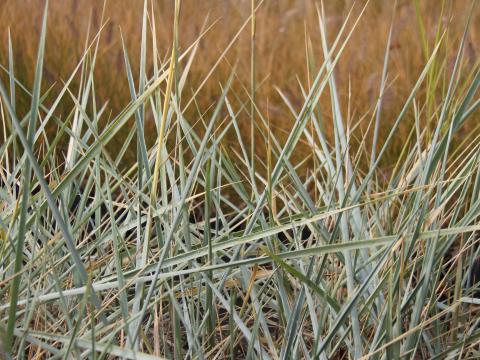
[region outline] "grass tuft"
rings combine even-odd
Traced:
[[[339,68],[371,6],[369,1],[351,6],[338,28],[331,28],[324,4],[316,6],[316,43],[306,25],[302,35],[306,43],[290,50],[304,54],[307,78],[296,77],[296,94],[277,87],[277,98],[271,99],[262,92],[261,12],[268,2],[250,0],[247,15],[200,82],[193,71],[201,48],[215,46],[206,40],[209,33],[220,30],[217,21],[206,20],[197,37],[185,47],[181,41],[183,2],[175,0],[168,49],[160,48],[158,13],[153,1],[144,0],[138,61],[132,61],[126,31],[122,29],[122,57],[129,96],[117,110],[97,96],[105,86],[96,69],[104,55],[101,42],[107,28],[107,6],[103,8],[98,32],[89,32],[80,59],[64,83],[49,82],[45,67],[49,4],[45,5],[31,90],[19,75],[10,34],[0,82],[1,145],[0,160],[0,325],[0,354],[19,358],[232,359],[238,358],[289,359],[478,358],[480,294],[480,128],[478,123],[480,63],[468,61],[468,45],[476,9],[474,1],[457,39],[448,24],[438,23],[432,41],[421,2],[414,1],[425,61],[392,121],[385,111],[386,93],[396,85],[391,55],[400,3],[393,5],[373,106],[359,113],[350,91],[344,96]],[[287,110],[281,115],[290,121],[287,135],[275,131],[275,105]],[[232,62],[230,51],[245,33],[249,39],[249,49]],[[456,46],[453,62],[445,49]],[[215,97],[207,88],[215,81]],[[443,3],[441,13],[448,13],[447,2]],[[29,107],[19,103],[26,97]],[[394,159],[388,167],[385,158]],[[117,140],[121,147],[110,147]]]

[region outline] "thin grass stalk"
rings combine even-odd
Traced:
[[[26,161],[22,172],[24,177],[24,182],[22,192],[21,209],[15,254],[15,260],[13,270],[14,277],[10,287],[10,304],[6,334],[6,338],[4,344],[6,353],[10,355],[13,345],[13,340],[17,309],[18,294],[21,277],[19,273],[22,265],[25,239],[27,235],[26,223],[27,219],[29,203],[32,166],[31,161]],[[33,149],[34,141],[35,128],[37,117],[38,105],[41,89],[46,31],[46,27],[48,11],[48,0],[45,5],[37,59],[34,87],[27,133],[26,145]],[[15,112],[14,104],[10,110]],[[11,96],[13,100],[14,92],[11,92]],[[4,101],[9,101],[5,97],[5,93],[4,96]]]

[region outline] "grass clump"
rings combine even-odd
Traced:
[[[478,358],[478,314],[480,179],[478,116],[480,75],[478,63],[470,64],[464,58],[469,19],[451,67],[440,54],[449,32],[440,28],[433,47],[425,46],[426,63],[385,137],[381,134],[383,94],[391,86],[389,54],[393,31],[389,32],[376,107],[362,116],[353,116],[350,106],[344,107],[337,89],[335,69],[369,4],[348,16],[331,42],[323,7],[316,7],[323,59],[306,58],[310,76],[305,84],[299,81],[303,103],[298,107],[279,89],[293,124],[284,142],[272,132],[270,113],[259,110],[255,14],[261,2],[251,1],[251,13],[231,43],[244,31],[251,31],[250,86],[237,85],[239,68],[227,60],[228,46],[197,88],[190,89],[189,75],[204,35],[215,29],[206,24],[197,40],[184,48],[179,45],[180,0],[176,0],[171,46],[165,59],[157,47],[155,12],[148,1],[144,2],[139,69],[133,68],[126,45],[123,54],[131,100],[115,115],[109,114],[107,104],[97,102],[95,69],[103,27],[86,42],[84,53],[71,75],[54,91],[43,82],[48,3],[43,19],[32,91],[16,77],[12,42],[0,87],[0,99],[3,137],[0,152],[1,245],[0,250],[2,349],[6,356],[58,358],[283,358]],[[230,75],[217,85],[220,96],[204,109],[199,104],[203,86],[223,61],[230,65]],[[392,167],[387,171],[379,165],[394,140],[402,123],[409,119],[413,125]],[[31,100],[29,110],[21,115],[17,106],[18,91]],[[121,147],[113,151],[107,146],[126,128],[127,134]],[[145,122],[154,121],[155,143],[149,144]],[[294,156],[302,142],[311,151],[298,162]],[[134,165],[121,165],[129,152],[135,153]],[[58,114],[59,105],[71,104],[67,117]],[[325,132],[323,124],[331,118],[332,135]],[[441,102],[436,97],[438,83],[443,82]],[[330,98],[330,107],[321,106],[320,97]],[[469,122],[471,131],[458,137]],[[46,134],[49,127],[56,129],[53,137]],[[64,140],[68,146],[64,152],[59,145]]]

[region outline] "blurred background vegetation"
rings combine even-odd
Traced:
[[[256,52],[257,106],[270,119],[271,129],[280,139],[285,139],[294,120],[278,93],[277,87],[298,107],[303,103],[302,94],[299,83],[306,87],[323,58],[318,25],[317,2],[312,0],[264,0],[257,12]],[[419,96],[427,96],[433,110],[443,98],[446,90],[446,76],[452,66],[465,21],[471,8],[468,0],[399,0],[394,20],[387,89],[384,96],[380,139],[387,133],[432,50],[438,35],[446,31],[438,62]],[[391,1],[372,0],[336,68],[337,85],[343,108],[348,110],[347,122],[351,125],[371,116],[378,96],[386,44],[394,8]],[[138,69],[143,0],[111,0],[106,2],[104,17],[107,22],[102,32],[100,50],[95,72],[97,105],[107,103],[113,117],[130,99],[122,48],[122,33],[134,69]],[[213,25],[201,41],[198,55],[192,66],[187,88],[196,89],[251,13],[250,0],[183,0],[180,16],[180,47],[184,49],[199,37],[203,26]],[[91,37],[100,29],[104,2],[97,0],[50,0],[49,17],[45,62],[44,90],[54,83],[53,93],[68,76],[82,55],[89,32]],[[33,79],[44,0],[1,0],[0,5],[0,65],[8,65],[8,31],[12,36],[16,76],[30,89]],[[234,63],[238,62],[237,78],[233,88],[240,102],[249,102],[251,46],[250,29],[247,25],[196,98],[197,109],[193,105],[186,110],[194,112],[211,107],[220,92],[219,84],[224,83]],[[173,1],[160,0],[154,2],[155,23],[161,58],[168,59],[172,37]],[[351,8],[356,16],[366,1],[324,1],[327,18],[328,35],[331,43]],[[468,66],[475,67],[480,49],[480,14],[478,5],[474,13],[466,47]],[[396,159],[413,122],[405,121],[385,157],[383,166],[387,167]],[[244,122],[240,120],[245,136],[249,136],[249,120],[246,112]],[[146,134],[155,133],[154,119],[147,119]],[[328,93],[321,99],[321,106],[330,108],[330,97]],[[30,100],[25,96],[17,102],[28,110]],[[327,114],[323,120],[328,135],[332,123]],[[423,126],[427,126],[436,115],[426,113]],[[67,117],[62,112],[72,108],[70,103],[60,107],[60,116]],[[121,145],[122,137],[117,137],[111,146],[115,147]],[[359,130],[365,130],[369,120],[360,122]],[[71,89],[74,93],[79,84],[78,78]],[[302,151],[297,151],[293,157],[303,157]],[[2,70],[2,79],[6,79],[6,72]],[[154,136],[146,141],[153,144]],[[136,159],[133,151],[130,159]]]

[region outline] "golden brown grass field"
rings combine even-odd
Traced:
[[[272,130],[285,139],[292,124],[291,116],[277,89],[285,93],[296,108],[303,103],[299,82],[306,84],[323,60],[317,10],[320,2],[311,0],[265,0],[258,9],[256,36],[256,74],[258,85],[258,108],[265,114],[269,113]],[[444,68],[452,68],[463,27],[470,10],[469,1],[400,0],[394,17],[388,80],[383,102],[382,134],[386,134],[424,66],[440,32],[446,31],[445,40],[441,46],[437,74],[431,80],[436,93],[431,95],[431,102],[440,102],[445,88]],[[371,0],[336,68],[337,84],[342,104],[349,109],[349,121],[353,124],[363,117],[371,115],[377,101],[388,35],[393,15],[392,1]],[[130,100],[121,40],[122,32],[134,69],[138,68],[140,52],[143,0],[115,0],[106,2],[104,17],[106,23],[100,41],[100,55],[96,65],[96,94],[99,103],[109,102],[108,106],[115,113]],[[181,0],[179,45],[184,48],[193,43],[201,33],[202,26],[213,25],[201,42],[196,59],[192,66],[189,86],[193,90],[201,83],[252,12],[249,0]],[[51,0],[47,35],[45,65],[45,81],[50,85],[64,81],[81,57],[89,29],[91,34],[99,30],[104,1],[92,0]],[[33,80],[37,46],[34,40],[39,33],[43,9],[41,0],[3,0],[0,5],[2,48],[0,63],[7,64],[7,37],[10,30],[14,46],[15,65],[19,79],[30,85]],[[235,91],[243,101],[248,100],[250,84],[250,27],[246,26],[205,85],[197,99],[200,109],[208,108],[219,95],[218,82],[226,79],[232,67],[238,60],[237,80],[234,85]],[[153,8],[157,22],[156,27],[159,57],[167,59],[171,46],[174,1],[154,1]],[[324,1],[329,36],[332,42],[349,11],[353,11],[352,19],[360,12],[366,1]],[[472,17],[472,26],[467,38],[465,61],[472,67],[477,63],[480,50],[480,12],[477,6]],[[412,120],[402,123],[383,164],[387,167],[398,154],[405,138],[411,129]],[[322,106],[330,107],[329,94],[321,98]],[[325,118],[326,129],[330,130],[331,119]],[[145,126],[153,130],[153,121],[149,120]],[[363,121],[361,125],[366,129],[368,121]],[[247,137],[249,125],[244,125]]]

